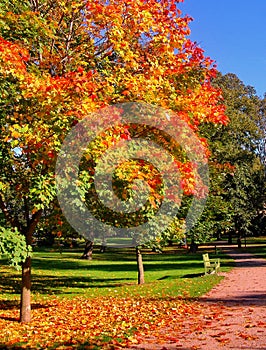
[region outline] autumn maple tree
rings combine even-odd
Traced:
[[[0,141],[1,172],[0,185],[0,207],[5,217],[6,225],[15,228],[26,237],[27,244],[31,245],[32,237],[45,208],[52,208],[56,198],[55,179],[54,175],[56,158],[66,134],[79,121],[88,116],[92,112],[107,106],[128,101],[142,101],[171,110],[176,121],[183,120],[196,134],[201,123],[223,124],[227,122],[222,103],[220,90],[213,88],[210,82],[216,71],[212,61],[204,56],[203,50],[188,38],[190,17],[183,17],[178,7],[178,1],[113,0],[109,1],[93,0],[78,1],[48,0],[31,0],[22,2],[18,1],[0,1],[0,87],[1,99],[0,126],[1,130]],[[22,265],[21,322],[30,322],[30,279],[31,259],[29,255]],[[186,166],[180,166],[186,184],[190,183],[191,174],[189,162]],[[184,185],[184,192],[193,193],[193,187]],[[121,136],[126,133],[125,129],[119,132]]]

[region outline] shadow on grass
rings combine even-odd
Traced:
[[[39,256],[38,255],[34,256],[32,263],[33,268],[47,270],[77,270],[81,269],[92,270],[113,271],[136,270],[136,263],[135,256],[128,256],[113,254],[104,254],[100,255],[95,255],[92,260],[85,260],[81,259],[76,256],[55,254],[50,254]],[[183,267],[194,266],[198,264],[202,264],[202,258],[201,254],[193,255],[171,255],[161,254],[147,255],[143,254],[143,260],[146,267],[153,269],[177,268],[179,264]],[[157,266],[154,265],[158,262]]]
[[[133,259],[117,259],[116,255],[98,259],[98,255],[94,260],[84,260],[71,257],[58,255],[58,257],[52,256],[46,258],[44,257],[35,257],[32,262],[33,269],[40,270],[47,270],[51,271],[56,270],[74,270],[110,272],[137,272],[136,261]],[[181,271],[203,269],[202,253],[186,255],[175,255],[177,256],[163,254],[143,255],[144,267],[146,271],[156,271],[177,270]],[[221,257],[223,267],[234,267],[234,262],[227,259],[227,257]]]
[[[13,300],[0,300],[0,309],[1,311],[14,310],[18,310],[20,309],[20,305],[19,301]],[[39,303],[31,303],[31,308],[32,310],[37,309],[46,309],[50,307],[52,305],[47,305]],[[19,321],[19,318],[4,316],[3,317],[1,314],[0,319],[8,321],[17,322]]]
[[[136,284],[137,268],[135,260],[125,260],[125,253],[99,254],[102,260],[98,260],[98,254],[94,260],[85,260],[78,258],[78,255],[69,253],[63,254],[52,252],[42,252],[35,255],[32,261],[32,291],[36,293],[45,294],[77,294],[84,293],[84,289],[94,290],[108,288],[114,288]],[[175,255],[161,254],[156,254],[144,255],[144,268],[146,272],[159,272],[153,280],[170,280],[180,278],[195,278],[203,275],[203,265],[201,252],[195,254],[179,254]],[[9,294],[20,294],[20,275],[8,272],[2,274],[0,282],[1,292]],[[222,258],[223,263],[222,267],[231,267],[233,262]],[[112,278],[108,278],[108,272],[113,273]],[[165,271],[165,276],[159,276]],[[58,271],[54,276],[53,271]]]
[[[204,275],[204,273],[196,273],[192,274],[187,274],[182,276],[182,278],[192,278],[203,277]]]
[[[192,279],[190,278],[204,277],[205,274],[203,273],[194,273],[190,274],[186,274],[178,277],[180,278],[188,278]],[[157,281],[168,280],[176,279],[177,277],[175,276],[166,275],[166,276],[161,277],[157,279]]]
[[[0,300],[0,310],[10,310],[19,309],[20,305],[20,302],[16,300]],[[35,302],[31,303],[31,308],[32,310],[37,309],[44,308],[48,308],[52,305],[46,305],[39,303],[33,303]]]
[[[46,276],[36,276],[32,275],[32,292],[43,294],[72,294],[73,292],[71,289],[68,293],[67,288],[90,289],[97,288],[113,288],[128,284],[135,284],[136,278],[100,278],[80,277],[58,276],[44,275]],[[1,289],[2,293],[16,294],[20,294],[20,286],[16,279],[15,279],[10,276],[5,276],[1,281]],[[81,290],[81,294],[85,291]]]

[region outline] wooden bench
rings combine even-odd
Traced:
[[[208,253],[204,254],[203,255],[203,259],[205,271],[205,275],[214,273],[218,273],[220,270],[220,260],[219,258],[215,259],[210,259]]]

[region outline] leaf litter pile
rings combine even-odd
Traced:
[[[191,349],[198,349],[214,342],[226,348],[231,341],[237,345],[236,350],[244,341],[251,349],[254,344],[264,344],[266,325],[262,317],[265,313],[265,308],[232,306],[219,303],[204,303],[200,301],[190,301],[181,297],[98,297],[94,298],[76,297],[72,299],[53,297],[49,299],[40,299],[39,303],[32,303],[32,322],[28,324],[19,324],[19,309],[18,302],[12,301],[0,301],[0,349],[85,349],[132,349],[139,346],[145,345],[145,349],[173,349],[191,346]]]
[[[0,300],[0,321],[1,337],[0,348],[11,349],[16,348],[53,349],[104,349],[115,349],[137,344],[143,339],[149,340],[156,339],[156,343],[175,342],[179,340],[167,335],[164,330],[169,327],[174,327],[175,331],[182,328],[182,323],[185,318],[201,314],[202,310],[198,303],[185,301],[180,298],[128,298],[102,297],[90,299],[81,298],[63,299],[54,297],[48,301],[44,301],[40,304],[33,304],[32,311],[32,322],[28,324],[20,324],[18,320],[19,312],[18,307]]]

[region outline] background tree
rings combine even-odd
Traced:
[[[201,130],[203,135],[208,139],[211,155],[209,164],[211,184],[210,193],[205,210],[199,223],[193,232],[197,237],[206,239],[205,232],[209,232],[209,238],[214,237],[220,238],[222,234],[234,232],[241,236],[259,231],[258,219],[265,202],[265,168],[262,163],[262,159],[259,155],[260,145],[264,142],[265,132],[263,128],[265,117],[265,109],[263,113],[263,99],[259,98],[252,87],[246,86],[235,74],[219,74],[213,83],[222,89],[226,108],[226,113],[231,123],[214,128],[211,124],[202,126]]]
[[[75,1],[50,0],[8,1],[2,0],[0,6],[0,87],[1,99],[0,126],[1,130],[0,141],[1,172],[0,185],[0,207],[5,217],[6,224],[15,228],[26,237],[27,246],[32,244],[32,237],[45,208],[50,208],[56,197],[54,173],[55,161],[65,136],[72,127],[91,112],[108,105],[128,101],[144,101],[174,110],[176,120],[182,119],[197,133],[199,124],[204,122],[223,123],[227,122],[220,99],[220,91],[211,86],[211,80],[215,74],[212,61],[204,56],[203,51],[187,38],[189,17],[182,17],[177,7],[177,1],[168,0],[163,2],[138,0],[114,1],[103,2],[99,0]],[[22,292],[20,321],[25,322],[30,321],[31,258],[27,257],[22,266]],[[184,178],[191,177],[184,170]]]

